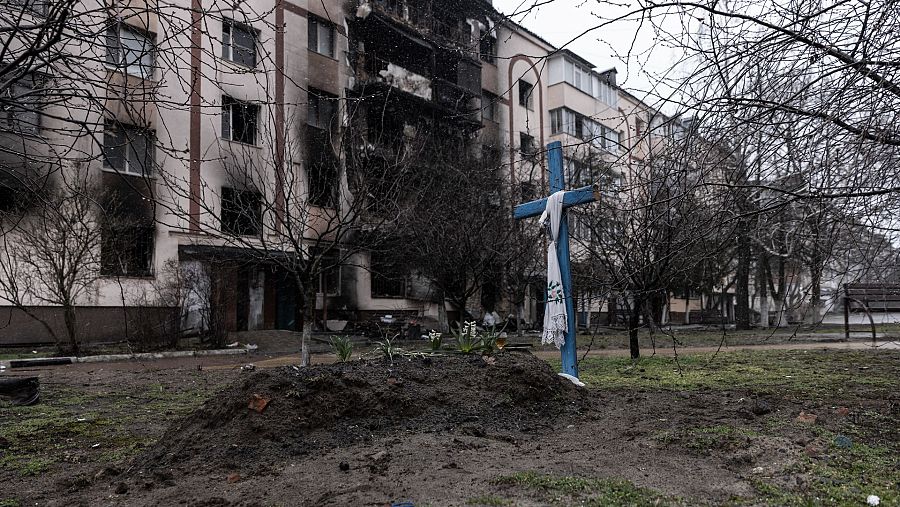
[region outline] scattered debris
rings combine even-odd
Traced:
[[[242,365],[240,369],[242,372],[247,371],[254,371],[256,368],[254,364],[250,363],[248,364],[243,366]]]
[[[873,506],[878,506],[880,503],[880,497],[876,495],[869,495],[866,501],[868,505]]]
[[[245,344],[244,348],[249,351],[257,350],[258,349],[258,345],[254,344]]]
[[[99,448],[101,444],[100,443],[96,443],[91,446],[92,450],[93,449]]]
[[[815,414],[808,414],[802,410],[795,420],[795,421],[800,423],[812,425],[816,423],[817,417]]]
[[[237,473],[232,473],[228,475],[226,479],[227,483],[232,484],[238,482],[241,478],[239,474]]]
[[[570,381],[577,386],[581,387],[585,387],[585,384],[578,379],[578,378],[568,374],[564,373],[558,373],[559,376],[564,378]]]
[[[271,400],[258,394],[253,394],[250,398],[248,409],[256,411],[258,413],[262,413],[265,409]]]
[[[483,361],[487,364],[490,365],[494,365],[496,362],[496,358],[495,358],[491,356],[482,356]]]
[[[226,345],[226,348],[235,348],[239,346],[241,344],[237,341]]]
[[[849,409],[846,407],[839,407],[835,409],[835,414],[839,416],[845,417],[845,416],[849,415]]]
[[[349,463],[345,462],[340,462],[339,465],[339,470],[346,472],[349,471],[350,467]]]

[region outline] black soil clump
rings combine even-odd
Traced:
[[[294,457],[366,441],[389,434],[401,437],[405,432],[426,433],[446,433],[516,440],[553,424],[558,416],[579,414],[588,402],[584,391],[558,376],[547,363],[526,352],[503,352],[491,357],[460,355],[425,357],[395,357],[392,363],[386,360],[359,361],[305,368],[287,367],[252,372],[203,404],[198,410],[172,426],[154,446],[137,459],[131,470],[162,471],[261,470]]]

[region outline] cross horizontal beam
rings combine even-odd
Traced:
[[[589,203],[599,201],[600,197],[599,185],[596,184],[565,192],[562,205],[564,209],[566,208]],[[541,215],[546,207],[547,197],[539,200],[529,202],[518,205],[514,208],[514,219],[520,219],[527,218]]]

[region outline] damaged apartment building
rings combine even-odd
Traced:
[[[462,315],[386,251],[375,253],[342,247],[342,237],[328,229],[328,220],[362,199],[379,202],[379,185],[368,185],[364,196],[355,194],[359,180],[392,174],[408,149],[425,152],[449,142],[471,157],[498,156],[501,176],[523,192],[507,198],[514,201],[543,192],[546,166],[541,147],[553,139],[588,140],[566,156],[571,184],[620,181],[627,169],[597,171],[588,161],[605,157],[627,164],[651,119],[649,109],[617,89],[614,70],[601,72],[573,53],[560,50],[496,12],[488,0],[432,1],[377,0],[363,1],[250,0],[230,5],[203,0],[177,0],[164,10],[148,0],[79,2],[74,18],[88,31],[67,33],[62,43],[73,57],[56,66],[33,57],[21,72],[0,76],[5,100],[1,119],[0,202],[2,245],[20,244],[22,217],[36,216],[42,200],[22,197],[70,187],[80,177],[104,200],[103,212],[84,223],[99,230],[90,240],[76,289],[63,304],[48,284],[0,283],[0,345],[50,342],[66,333],[65,306],[77,315],[78,334],[85,339],[116,342],[148,328],[172,327],[179,333],[207,330],[215,321],[224,331],[298,329],[302,315],[290,251],[324,248],[313,282],[307,284],[317,328],[340,330],[349,322],[374,320],[381,316],[434,317],[443,309]],[[54,21],[53,0],[18,0],[1,5],[38,24]],[[31,276],[16,259],[28,250],[3,248],[4,276]],[[11,54],[24,54],[35,35],[26,32],[11,39]],[[537,283],[526,317],[538,321],[540,310]],[[338,239],[317,243],[317,234]]]

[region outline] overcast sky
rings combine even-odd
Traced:
[[[647,24],[640,30],[637,21],[621,20],[578,37],[582,33],[607,21],[628,12],[628,7],[602,4],[595,0],[554,0],[523,15],[514,13],[525,11],[536,0],[492,0],[495,8],[558,47],[564,46],[596,65],[599,71],[616,66],[619,84],[637,96],[651,103],[656,103],[658,94],[666,94],[667,87],[657,87],[660,76],[670,71],[674,61],[680,58],[680,53],[656,42],[653,31]],[[676,24],[669,30],[678,29]],[[644,95],[651,91],[651,96]]]

